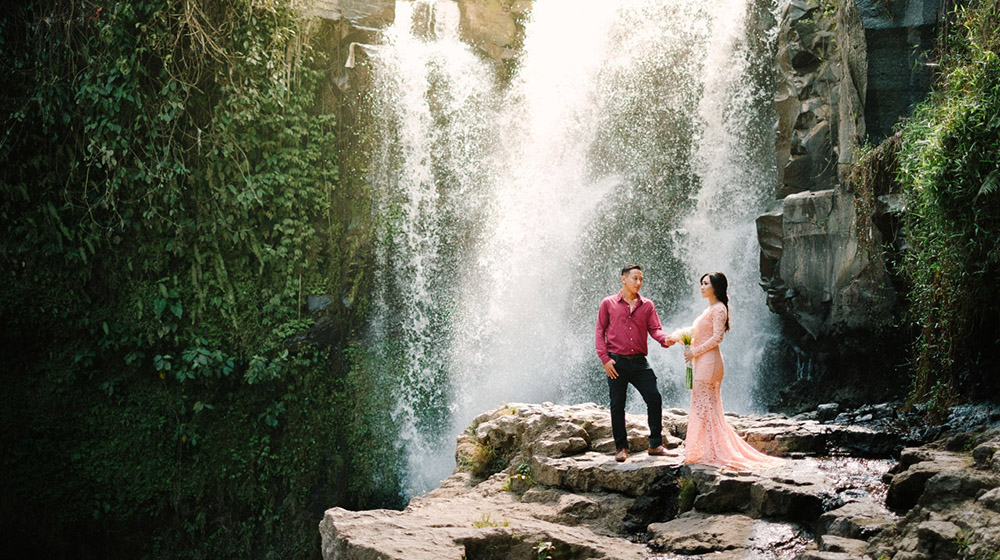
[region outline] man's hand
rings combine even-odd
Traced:
[[[614,366],[616,360],[610,359],[609,361],[603,364],[607,375],[611,379],[617,379],[618,374]]]
[[[666,337],[667,343],[665,347],[669,347],[669,346],[674,344],[680,342],[680,339],[672,334]]]

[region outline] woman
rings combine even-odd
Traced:
[[[693,388],[691,393],[689,418],[685,444],[686,462],[740,470],[775,467],[783,464],[783,460],[759,452],[743,440],[725,421],[720,389],[724,373],[723,359],[719,347],[725,332],[729,330],[728,283],[725,275],[720,272],[711,272],[700,277],[701,297],[709,299],[709,307],[695,320],[691,345],[684,353],[685,360],[693,360]],[[676,342],[680,340],[682,330],[677,330],[667,338]]]

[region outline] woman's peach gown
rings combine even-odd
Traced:
[[[685,462],[742,470],[768,468],[782,465],[784,460],[761,453],[744,441],[725,420],[720,390],[724,372],[723,358],[719,346],[724,336],[727,313],[727,307],[721,302],[709,306],[695,321],[691,348],[694,356],[693,367],[693,387],[690,400],[690,410],[685,445]]]

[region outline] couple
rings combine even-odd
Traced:
[[[624,462],[629,454],[624,411],[628,383],[634,385],[646,403],[650,433],[648,454],[653,455],[666,455],[667,451],[662,445],[662,400],[656,384],[656,378],[646,359],[648,334],[666,348],[680,341],[681,329],[669,335],[664,332],[652,301],[638,295],[643,282],[642,268],[635,263],[622,268],[620,292],[604,299],[600,304],[596,329],[595,346],[608,378],[613,435],[617,449],[615,459]],[[728,281],[720,271],[703,275],[700,280],[701,295],[709,300],[709,307],[695,320],[691,348],[684,351],[685,360],[693,360],[694,377],[685,447],[685,462],[735,469],[766,468],[782,465],[783,460],[760,453],[739,437],[726,421],[723,412],[720,389],[724,372],[722,356],[718,346],[729,329]]]

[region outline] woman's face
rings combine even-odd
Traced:
[[[701,294],[703,298],[708,298],[714,295],[714,289],[711,284],[709,277],[705,275],[701,280],[700,288]]]

